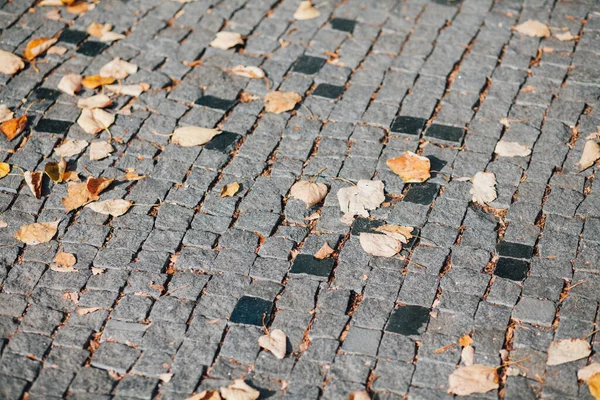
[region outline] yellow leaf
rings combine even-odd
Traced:
[[[295,109],[296,104],[302,100],[302,97],[298,93],[294,92],[281,92],[277,91],[268,93],[264,98],[266,112],[270,112],[278,114]]]
[[[4,162],[0,162],[0,178],[2,178],[8,175],[11,169],[11,168],[9,164]]]
[[[18,135],[24,131],[27,126],[28,120],[27,115],[22,116],[17,118],[13,118],[3,122],[0,125],[0,130],[10,142]]]
[[[595,400],[600,400],[600,373],[597,373],[587,380],[587,384],[591,395],[593,396]]]
[[[370,181],[368,180],[359,180],[357,185],[340,189],[337,194],[341,212],[345,214],[344,222],[351,222],[350,219],[357,215],[365,217],[369,216],[368,210],[373,210],[380,206],[385,199],[383,182],[379,180]]]
[[[405,151],[401,156],[394,159],[388,159],[386,165],[405,182],[410,183],[420,183],[425,181],[430,178],[430,161],[428,158],[421,156],[409,151]]]
[[[45,171],[52,181],[56,183],[59,183],[63,181],[64,176],[66,169],[66,162],[63,158],[58,162],[48,162],[45,167]]]
[[[75,14],[81,14],[86,12],[95,8],[95,4],[91,4],[81,1],[76,1],[78,2],[73,2],[66,9],[68,13]]]
[[[83,79],[82,81],[82,85],[87,89],[94,89],[100,86],[111,84],[115,81],[115,79],[111,77],[103,77],[99,75],[91,75],[93,76],[88,76]]]
[[[87,29],[87,33],[92,36],[100,38],[101,37],[108,32],[112,30],[112,25],[110,24],[102,24],[97,22],[93,22],[93,23],[89,25]]]
[[[23,54],[24,58],[28,61],[32,61],[38,56],[42,54],[47,50],[54,44],[58,41],[56,38],[39,37],[41,38],[36,38],[29,41]]]
[[[238,182],[232,182],[234,183],[227,184],[223,186],[220,197],[231,197],[235,195],[239,190],[240,186]]]
[[[25,64],[21,58],[13,54],[3,50],[0,50],[0,73],[8,75],[12,75],[17,73],[19,71],[24,68]]]
[[[91,143],[89,153],[90,151],[90,156],[89,156],[91,160],[100,160],[105,158],[109,156],[114,149],[107,141],[95,141]]]
[[[20,241],[29,245],[35,245],[48,242],[54,237],[57,232],[58,225],[60,221],[55,222],[41,223],[34,223],[21,226],[15,235],[15,238]]]

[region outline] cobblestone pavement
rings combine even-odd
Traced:
[[[344,399],[352,392],[366,390],[377,399],[444,399],[449,375],[460,363],[459,337],[469,333],[474,341],[475,362],[500,367],[502,349],[519,367],[499,369],[500,389],[472,398],[547,399],[591,398],[586,386],[578,384],[576,371],[598,356],[558,366],[546,366],[548,343],[560,338],[587,338],[595,350],[600,278],[600,186],[594,182],[595,166],[580,173],[577,165],[587,137],[600,126],[600,4],[594,0],[463,0],[354,0],[317,2],[319,18],[294,21],[298,0],[208,0],[186,3],[162,0],[102,0],[92,10],[78,16],[61,9],[62,20],[46,18],[51,7],[35,7],[32,0],[0,0],[0,48],[19,55],[32,37],[57,35],[67,54],[47,54],[14,76],[0,75],[0,100],[21,116],[29,105],[29,129],[12,142],[0,137],[2,160],[26,170],[42,170],[48,160],[57,161],[53,148],[66,138],[92,140],[77,124],[76,99],[93,93],[88,89],[75,98],[57,91],[57,84],[66,73],[94,74],[116,56],[140,66],[124,83],[148,82],[152,88],[137,99],[119,96],[109,112],[123,110],[110,130],[114,151],[108,158],[91,162],[88,151],[67,160],[82,176],[103,176],[117,179],[100,198],[125,198],[138,204],[121,217],[108,217],[86,208],[66,213],[61,203],[67,184],[46,185],[41,199],[34,198],[17,171],[0,180],[0,219],[9,225],[0,231],[0,399],[183,399],[200,390],[225,386],[240,376],[261,392],[261,398]],[[349,227],[341,222],[336,191],[362,178],[385,182],[386,203]],[[418,227],[418,235],[394,258],[371,257],[360,246],[357,235],[385,222]],[[430,158],[434,174],[425,184],[405,184],[385,164],[408,149]],[[292,183],[319,174],[330,190],[324,202],[309,209],[288,195]],[[498,198],[487,207],[472,204],[469,183],[455,178],[470,177],[479,171],[492,171],[498,180]],[[168,133],[184,124],[224,130],[205,146],[183,148],[169,143]],[[13,236],[21,224],[61,220],[55,240],[35,246],[16,244]],[[304,100],[289,114],[264,113],[262,95],[275,90],[300,92]],[[288,336],[288,355],[280,361],[257,345],[263,326],[282,329]],[[526,37],[511,28],[529,19],[543,21],[556,33],[572,32],[576,40]],[[127,38],[105,45],[85,33],[93,21],[111,24]],[[218,31],[241,32],[246,45],[226,51],[208,47]],[[533,149],[528,157],[500,157],[493,154],[499,139],[518,142]],[[76,255],[76,273],[58,272],[48,268],[58,250]],[[233,76],[227,70],[239,64],[261,66],[270,81]],[[335,257],[318,260],[312,255],[326,242],[336,250]],[[233,197],[219,197],[223,185],[240,182],[242,190]],[[127,168],[149,177],[136,182],[122,179]],[[95,136],[108,141],[108,131]],[[305,219],[318,211],[318,220]]]

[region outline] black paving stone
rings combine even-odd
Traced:
[[[226,111],[235,105],[236,101],[232,100],[222,99],[214,96],[208,95],[204,95],[196,100],[195,104],[202,106],[208,107],[209,108],[222,110]]]
[[[333,18],[330,23],[332,28],[333,29],[338,30],[350,33],[353,33],[356,24],[355,20],[346,19],[342,18]]]
[[[412,184],[403,200],[409,202],[425,205],[431,204],[436,197],[439,190],[439,185],[431,183],[423,183],[419,184]]]
[[[204,147],[206,149],[219,151],[227,154],[234,150],[238,141],[240,140],[242,136],[238,134],[230,132],[222,132],[221,134],[217,135],[210,140]]]
[[[291,269],[291,273],[300,274],[305,274],[312,275],[320,277],[327,277],[330,275],[334,265],[334,259],[330,258],[327,258],[320,260],[316,258],[311,255],[303,254],[299,254],[295,259]]]
[[[421,306],[411,305],[406,305],[404,306],[400,306],[393,311],[386,326],[385,331],[392,332],[408,336],[411,335],[419,335],[429,320],[429,309]]]
[[[303,55],[299,59],[295,65],[292,71],[296,72],[309,75],[316,74],[321,68],[325,64],[326,60],[323,58]]]
[[[42,118],[38,123],[35,128],[36,131],[41,132],[49,133],[58,134],[66,133],[72,124],[71,122],[65,121],[48,119]]]
[[[313,95],[326,98],[333,99],[337,99],[342,95],[345,90],[344,86],[337,86],[329,84],[319,84],[315,90],[313,91]]]
[[[529,265],[526,261],[510,258],[500,257],[497,262],[494,273],[494,275],[511,280],[516,281],[521,281],[526,278],[529,269]]]
[[[32,97],[36,100],[40,100],[53,101],[57,99],[61,94],[61,93],[63,93],[58,90],[51,89],[45,88],[37,88],[34,92]]]
[[[512,257],[515,258],[530,259],[533,254],[533,247],[519,243],[513,243],[505,241],[501,241],[497,246],[496,250],[500,256]]]
[[[392,132],[416,136],[420,134],[425,125],[427,121],[422,118],[406,116],[397,116],[393,121],[390,129]]]
[[[98,55],[109,46],[104,43],[100,42],[86,41],[77,49],[77,53],[90,57],[94,57]]]
[[[360,233],[365,232],[367,233],[371,232],[375,229],[386,224],[386,222],[381,220],[374,220],[366,218],[359,217],[355,219],[355,220],[352,226],[352,232],[351,230],[352,235],[360,235]]]
[[[260,326],[267,325],[270,320],[270,316],[273,306],[272,302],[255,297],[244,296],[240,298],[230,316],[230,322],[243,324]]]
[[[425,137],[429,137],[446,141],[459,143],[462,139],[464,135],[465,131],[463,128],[438,124],[431,124],[425,133]]]
[[[77,45],[87,38],[89,36],[86,32],[75,30],[69,29],[65,29],[61,34],[58,39],[59,42],[62,42]]]

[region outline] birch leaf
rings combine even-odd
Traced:
[[[70,183],[67,189],[67,197],[62,198],[62,203],[66,211],[69,212],[83,206],[88,203],[92,201],[97,199],[97,197],[93,196],[87,188],[87,182],[81,183]]]
[[[58,85],[58,89],[67,94],[74,96],[81,90],[81,83],[83,79],[81,75],[74,73],[63,76]]]
[[[386,235],[361,232],[359,238],[362,249],[369,254],[380,257],[392,257],[401,251],[402,247],[401,242],[391,237]]]
[[[499,388],[497,370],[493,367],[479,364],[459,368],[450,375],[448,380],[449,384],[448,393],[462,396],[466,396],[475,393],[485,393]]]
[[[0,104],[0,123],[11,119],[13,118],[14,114],[6,105],[2,104],[1,106]]]
[[[216,48],[220,49],[225,50],[229,49],[238,45],[243,45],[244,43],[243,39],[239,33],[231,32],[218,32],[212,42],[211,40],[210,46]]]
[[[103,94],[96,94],[98,95],[91,96],[87,98],[79,99],[77,103],[77,107],[82,108],[92,109],[97,108],[104,108],[112,105],[112,101],[107,95]]]
[[[110,199],[102,201],[91,203],[85,206],[98,213],[105,215],[110,215],[114,217],[120,216],[126,213],[133,204],[130,200],[116,199]]]
[[[35,245],[48,242],[56,235],[59,221],[54,222],[40,223],[34,223],[21,226],[14,237],[18,240],[29,245]]]
[[[231,197],[235,195],[239,190],[240,186],[238,182],[234,182],[229,184],[224,185],[221,191],[220,198],[226,197]]]
[[[25,67],[23,60],[19,57],[9,52],[0,49],[0,73],[8,75],[12,75],[16,73]]]
[[[548,349],[548,359],[546,364],[551,366],[563,364],[585,358],[591,353],[591,346],[585,339],[565,339],[561,340],[552,341]]]
[[[115,115],[109,113],[101,109],[83,109],[81,114],[77,121],[78,125],[88,134],[96,134],[110,127],[114,123],[115,119]]]
[[[17,136],[24,131],[27,126],[28,120],[27,116],[23,114],[23,116],[15,118],[10,119],[5,121],[0,124],[0,130],[10,142]]]
[[[6,176],[10,173],[10,170],[11,168],[9,164],[4,162],[0,162],[0,178],[2,178]]]
[[[115,78],[109,77],[103,77],[99,75],[94,75],[90,76],[86,76],[82,81],[82,85],[87,89],[94,89],[98,87],[106,85],[111,84],[115,81]]]
[[[393,238],[405,244],[413,237],[412,233],[414,228],[410,227],[391,224],[388,224],[381,226],[374,229],[375,231],[380,232]]]
[[[406,183],[420,183],[425,181],[430,178],[430,161],[428,158],[421,156],[409,151],[406,151],[399,157],[392,159],[388,159],[385,164]]]
[[[150,90],[150,85],[147,83],[139,83],[141,84],[125,85],[106,85],[106,89],[118,95],[122,95],[136,97],[140,96],[144,91]]]
[[[305,202],[307,208],[315,205],[321,202],[325,197],[327,195],[328,189],[326,185],[322,183],[317,183],[306,181],[299,181],[292,186],[290,190],[290,196],[297,199]]]
[[[171,141],[173,143],[183,147],[190,147],[203,145],[210,141],[215,136],[222,132],[216,129],[211,129],[191,126],[177,128],[174,132]]]
[[[39,172],[35,172],[26,171],[24,174],[24,178],[27,185],[36,198],[41,198],[42,183],[43,173],[38,171]]]
[[[558,40],[563,41],[570,41],[574,40],[578,38],[578,36],[574,35],[569,31],[567,31],[565,32],[552,35],[558,39]]]
[[[259,398],[260,392],[256,390],[248,385],[241,379],[235,379],[232,384],[226,387],[220,389],[221,396],[226,400],[255,400]]]
[[[185,400],[222,400],[221,396],[217,390],[205,390],[196,394],[186,398]],[[187,0],[175,0],[180,2],[182,3],[187,2],[189,1]]]
[[[63,158],[58,162],[48,162],[45,167],[45,172],[50,178],[53,182],[58,183],[62,182],[63,180],[66,169],[66,162]]]
[[[372,210],[380,206],[385,199],[383,182],[378,180],[374,181],[364,180],[359,180],[358,185],[340,189],[337,194],[339,204],[342,212],[350,217],[357,215],[365,217],[369,217],[368,210]]]
[[[525,157],[531,154],[531,150],[529,147],[522,145],[517,142],[510,142],[501,140],[497,144],[495,148],[495,154],[505,157]]]
[[[23,54],[24,58],[28,61],[33,61],[37,57],[42,54],[58,41],[56,38],[39,37],[41,38],[35,38],[29,41]]]
[[[253,66],[248,66],[238,65],[229,70],[232,74],[249,78],[258,79],[265,78],[265,73],[261,68]]]
[[[497,198],[497,193],[495,187],[496,183],[496,179],[494,173],[490,172],[479,172],[472,178],[472,187],[469,194],[472,194],[472,200],[477,203],[484,204],[492,201]]]
[[[275,329],[262,336],[258,340],[258,344],[263,348],[269,351],[278,359],[283,359],[286,354],[287,342],[287,338],[284,332],[279,329]]]
[[[62,157],[71,157],[79,154],[87,147],[89,143],[84,140],[68,140],[62,144],[54,149],[55,154]]]
[[[328,242],[325,242],[321,248],[313,255],[315,258],[320,260],[323,259],[330,257],[334,252],[334,250],[329,246]]]
[[[466,366],[472,366],[474,363],[474,348],[470,345],[466,345],[468,346],[464,346],[461,352],[461,359],[462,363]]]
[[[92,36],[99,38],[101,37],[108,32],[112,30],[112,25],[110,24],[102,24],[97,22],[93,22],[93,23],[89,25],[87,29],[87,33]]]
[[[311,1],[301,1],[299,6],[293,15],[293,18],[297,20],[306,20],[313,19],[319,16],[320,12],[316,8],[312,6]]]
[[[123,34],[115,32],[106,32],[106,33],[102,35],[99,39],[100,42],[109,43],[118,40],[124,39],[126,36]]]
[[[546,37],[550,36],[550,30],[547,25],[539,21],[530,19],[530,20],[516,26],[514,29],[518,32],[531,37]]]
[[[278,114],[288,111],[293,110],[298,102],[299,102],[303,99],[298,93],[294,92],[281,92],[277,91],[268,93],[264,98],[266,112],[270,112]]]
[[[577,375],[578,379],[583,381],[586,382],[593,376],[600,373],[600,363],[596,362],[593,363],[582,368],[578,371]]]
[[[51,269],[60,272],[78,272],[72,268],[76,263],[76,258],[73,254],[64,252],[60,251],[62,252],[57,253],[53,261],[53,265],[52,265]]]
[[[139,66],[120,59],[121,58],[117,57],[105,65],[101,68],[99,74],[101,77],[118,79],[124,79],[128,76],[137,72]]]
[[[593,140],[587,140],[585,144],[583,152],[581,158],[577,164],[580,166],[580,172],[588,168],[594,164],[600,157],[600,145]]]
[[[112,151],[114,151],[113,147],[106,141],[95,141],[90,144],[90,160],[100,160],[105,158],[109,156]]]

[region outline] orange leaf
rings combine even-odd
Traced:
[[[111,84],[115,81],[115,79],[110,77],[102,77],[98,75],[93,75],[91,76],[87,76],[82,80],[81,84],[87,89],[94,89],[100,86]]]
[[[406,151],[399,157],[387,160],[386,165],[405,182],[410,183],[420,183],[425,181],[430,178],[430,160],[426,158],[409,151]]]
[[[50,48],[53,44],[57,42],[57,38],[40,37],[42,38],[36,38],[29,41],[23,54],[23,55],[27,61],[33,61],[36,57],[40,55]]]
[[[6,137],[10,142],[18,135],[25,130],[28,120],[27,115],[22,116],[17,118],[13,118],[3,122],[0,125],[0,130]]]

